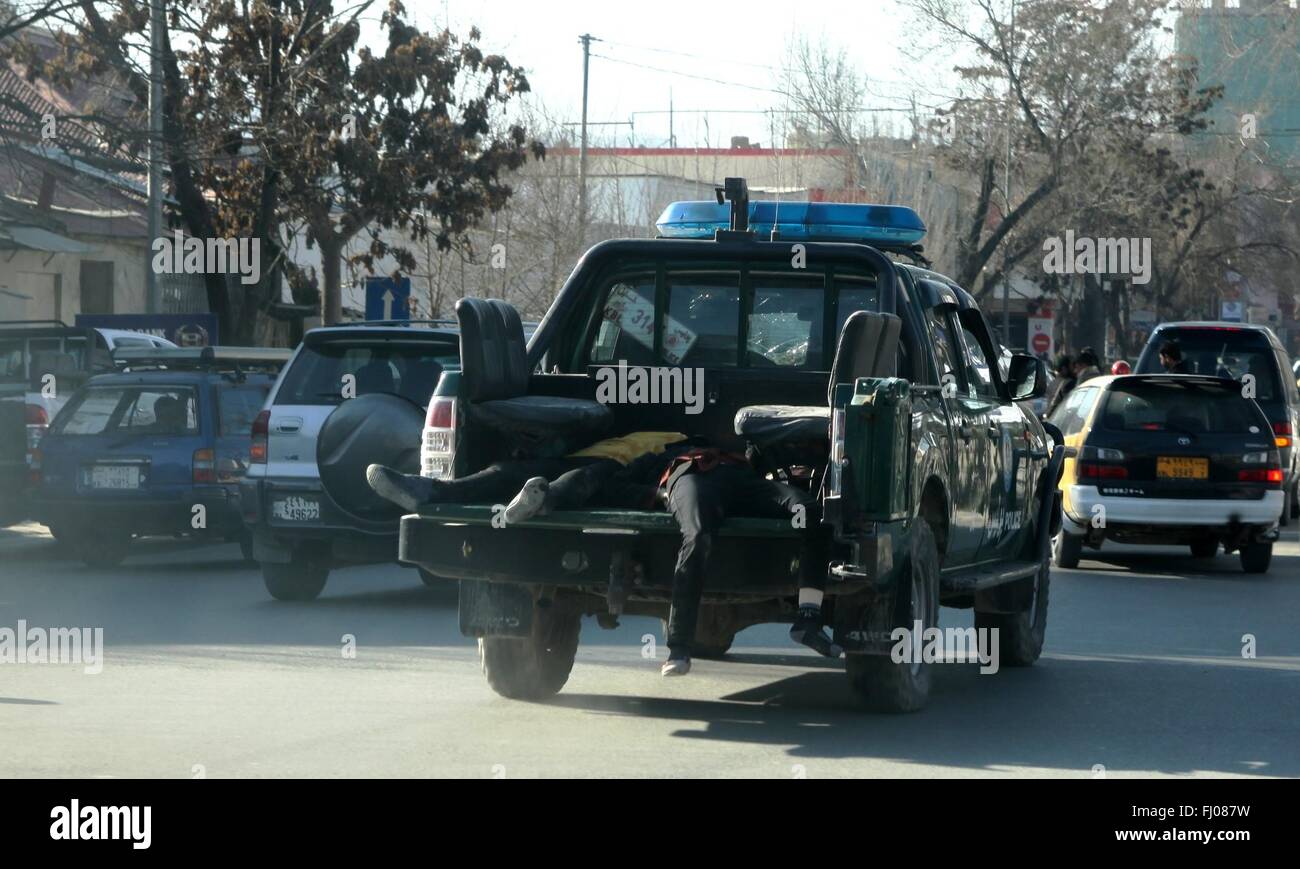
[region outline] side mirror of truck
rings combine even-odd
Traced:
[[[1043,397],[1046,393],[1047,378],[1045,365],[1041,359],[1027,354],[1014,354],[1009,361],[1008,386],[1012,400],[1018,401],[1029,400]]]

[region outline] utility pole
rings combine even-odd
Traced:
[[[1010,308],[1011,278],[1009,260],[1009,238],[1004,235],[1003,240],[1003,318],[1002,332],[1005,346],[1010,346]],[[1012,83],[1009,77],[1008,86],[1007,150],[1005,173],[1005,189],[1006,211],[1002,219],[1007,219],[1011,210],[1011,178],[1013,114]],[[1011,56],[1008,60],[1009,71],[1013,68],[1014,58],[1015,14],[1016,1],[1012,0],[1010,9],[1011,37],[1008,43]]]
[[[579,37],[583,47],[583,80],[581,133],[579,174],[580,178],[579,201],[579,225],[585,237],[588,218],[588,198],[587,183],[588,161],[588,104],[590,47],[591,41],[600,41],[589,34],[584,34]]]
[[[153,268],[151,251],[154,240],[162,235],[162,105],[163,95],[162,74],[163,34],[165,25],[164,0],[150,0],[150,62],[149,117],[147,203],[148,242],[146,249],[146,313],[160,313],[162,305],[158,277]]]

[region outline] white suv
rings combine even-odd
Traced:
[[[348,324],[311,330],[284,368],[254,424],[250,468],[240,490],[244,521],[253,531],[253,551],[270,595],[279,600],[312,600],[321,593],[331,568],[346,564],[397,561],[398,514],[370,490],[363,477],[366,465],[375,461],[415,473],[420,469],[418,453],[426,409],[443,370],[459,368],[459,336],[453,323],[440,321],[407,325]]]

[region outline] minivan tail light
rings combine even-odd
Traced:
[[[270,411],[262,409],[254,419],[251,430],[250,463],[266,464],[268,456],[268,446]]]
[[[1242,482],[1260,482],[1272,484],[1281,484],[1283,480],[1283,473],[1281,468],[1263,468],[1243,469],[1238,471],[1238,479]]]
[[[443,480],[453,479],[456,442],[456,398],[435,396],[431,401],[427,412],[421,452],[421,474],[426,477]]]
[[[1292,446],[1292,438],[1294,434],[1292,425],[1288,422],[1278,422],[1273,424],[1272,428],[1275,435],[1275,443],[1278,448],[1286,448]]]
[[[197,483],[210,484],[216,482],[215,453],[211,448],[204,448],[193,452],[192,475],[192,482]]]
[[[1080,479],[1127,479],[1128,471],[1126,467],[1118,465],[1108,465],[1091,462],[1081,462],[1078,466],[1078,474]]]

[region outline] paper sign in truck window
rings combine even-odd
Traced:
[[[617,324],[623,333],[648,349],[654,349],[654,311],[653,302],[638,293],[634,287],[624,284],[616,284],[611,290],[605,309],[605,318]],[[675,365],[680,363],[697,339],[697,335],[669,315],[664,322],[663,356],[666,362]]]

